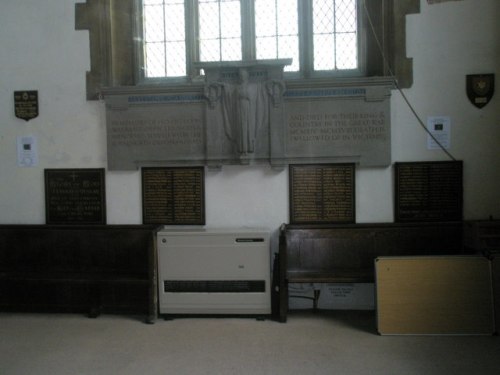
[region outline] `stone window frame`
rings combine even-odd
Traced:
[[[146,85],[141,85],[137,67],[138,63],[137,57],[142,45],[139,39],[135,37],[137,26],[138,4],[137,0],[86,0],[86,3],[75,3],[75,30],[89,30],[90,48],[90,70],[86,74],[86,88],[87,100],[98,100],[105,90],[122,88],[142,90],[147,89]],[[366,26],[366,45],[365,52],[366,56],[365,77],[332,77],[291,79],[286,82],[291,86],[308,86],[326,85],[331,86],[376,85],[379,81],[385,85],[390,78],[396,80],[398,88],[410,88],[413,83],[413,66],[411,58],[406,57],[406,15],[420,12],[420,0],[365,0],[378,38],[373,37],[373,32]],[[172,90],[184,91],[203,82],[192,82],[177,84],[162,83],[154,85],[157,90],[159,85]],[[380,48],[384,50],[385,62],[382,56]],[[392,72],[395,77],[390,77]]]

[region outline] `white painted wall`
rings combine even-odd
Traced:
[[[0,223],[45,223],[43,176],[43,168],[101,168],[106,166],[104,107],[102,103],[85,101],[85,73],[90,67],[88,33],[74,30],[74,0],[46,0],[42,6],[38,0],[1,0],[0,11]],[[496,0],[468,0],[432,5],[423,0],[420,14],[408,16],[407,41],[408,56],[414,59],[414,86],[404,91],[424,121],[430,116],[441,115],[450,116],[452,121],[451,152],[457,159],[464,161],[464,211],[466,219],[484,219],[491,215],[500,219],[500,92],[496,93],[489,105],[480,110],[469,103],[465,93],[465,75],[473,73],[494,73],[500,76],[500,2]],[[206,171],[206,227],[267,227],[276,232],[281,223],[288,221],[288,171],[276,172],[266,167],[230,166],[219,172]],[[393,220],[393,168],[377,168],[356,170],[356,216],[358,222],[387,222]],[[447,160],[441,151],[427,151],[425,135],[397,91],[392,96],[392,143],[393,161]],[[106,172],[108,224],[141,224],[141,205],[140,172]],[[39,90],[40,117],[27,122],[14,117],[13,93],[17,90]],[[34,135],[38,140],[39,166],[19,169],[16,160],[16,136]]]

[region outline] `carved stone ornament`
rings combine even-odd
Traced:
[[[171,165],[207,165],[213,168],[218,168],[225,164],[270,164],[280,168],[284,167],[284,95],[286,88],[282,79],[283,69],[292,60],[260,60],[249,62],[198,63],[197,67],[205,70],[205,82],[203,86],[191,86],[186,92],[170,91],[164,88],[157,92],[130,94],[110,90],[104,93],[106,108],[108,169],[134,169],[140,166]]]
[[[261,60],[246,62],[231,62],[197,63],[196,67],[203,69],[206,75],[206,80],[204,92],[207,102],[205,113],[207,133],[207,162],[209,166],[214,166],[227,163],[247,164],[268,161],[273,165],[277,150],[283,150],[283,136],[279,139],[273,136],[272,127],[275,133],[283,133],[284,124],[283,97],[285,90],[285,84],[283,80],[283,68],[292,62],[288,60]]]

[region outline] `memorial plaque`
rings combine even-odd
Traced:
[[[283,67],[291,62],[288,58],[247,62],[200,62],[195,65],[205,71],[205,85],[194,85],[187,91],[174,88],[150,88],[138,91],[131,89],[106,89],[103,93],[106,106],[107,170],[134,170],[143,166],[164,165],[180,167],[206,166],[215,170],[225,165],[254,165],[269,164],[278,171],[291,164],[319,164],[352,163],[365,167],[391,166],[391,119],[390,100],[393,80],[379,77],[368,85],[357,86],[345,85],[331,87],[323,82],[316,82],[312,86],[283,80]]]
[[[354,164],[326,164],[322,165],[290,165],[289,169],[290,183],[290,224],[316,224],[349,223],[355,223],[355,203],[354,194],[355,180],[354,176],[355,172]]]
[[[463,165],[462,161],[445,161],[441,162],[417,162],[395,163],[395,182],[396,199],[395,206],[395,221],[400,222],[427,221],[461,221],[463,217],[463,179],[462,175]]]
[[[495,74],[475,74],[473,75],[466,75],[466,92],[468,97],[472,104],[479,108],[481,108],[488,104],[492,98],[495,90]]]
[[[206,157],[205,153],[206,133],[203,121],[205,104],[203,94],[194,92],[181,95],[168,94],[154,95],[114,95],[106,97],[107,162],[109,170],[134,170],[143,165],[162,165],[193,166],[202,165]]]
[[[34,90],[30,91],[15,91],[14,96],[15,116],[26,121],[30,120],[37,117],[39,112],[38,95],[38,91]]]
[[[91,224],[102,225],[106,224],[105,176],[105,169],[45,169],[45,194],[46,216],[46,224]]]
[[[285,127],[284,131],[285,143],[285,158],[307,160],[305,163],[312,164],[346,162],[368,167],[389,166],[391,161],[390,90],[386,88],[352,87],[354,88],[288,89],[285,94]]]
[[[142,186],[143,224],[187,225],[205,225],[204,184],[204,167],[174,168],[151,167],[149,168],[142,168]]]

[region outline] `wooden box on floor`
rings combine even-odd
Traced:
[[[487,258],[480,256],[425,256],[421,257],[379,257],[375,261],[377,310],[377,325],[379,334],[483,334],[488,335],[494,333],[491,264]]]

